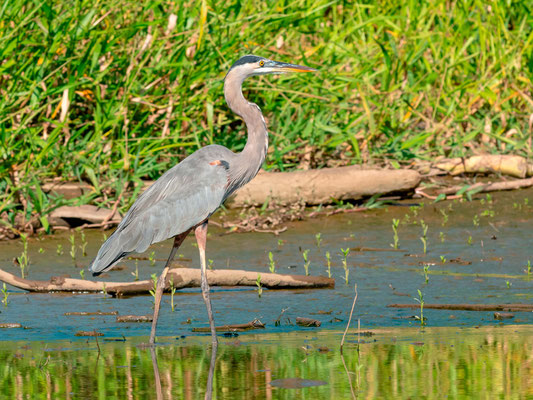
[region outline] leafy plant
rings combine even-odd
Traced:
[[[155,251],[151,251],[149,255],[150,266],[154,266],[155,264]]]
[[[261,297],[262,295],[262,291],[263,291],[261,283],[261,276],[259,273],[256,282],[258,297]]]

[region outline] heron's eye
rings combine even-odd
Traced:
[[[265,63],[262,59],[259,63],[259,66],[262,67],[263,67]]]

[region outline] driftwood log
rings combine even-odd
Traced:
[[[130,282],[102,282],[62,277],[53,277],[48,281],[41,281],[24,279],[0,269],[0,280],[15,287],[32,292],[105,292],[114,296],[148,294],[153,288],[153,282],[149,280]],[[333,288],[335,284],[334,279],[325,277],[317,276],[290,275],[270,273],[262,273],[240,270],[207,270],[208,285],[215,286],[250,286],[255,287],[258,276],[261,275],[261,287],[273,289],[320,288]],[[200,269],[185,268],[171,269],[167,275],[165,291],[169,291],[171,287],[171,281],[174,288],[178,289],[201,286]]]
[[[533,311],[533,304],[526,304],[519,303],[515,304],[424,304],[424,309],[458,310],[473,311],[506,311],[521,312],[519,311],[529,312]],[[386,307],[397,308],[409,308],[416,309],[420,308],[420,304],[390,304]]]
[[[261,172],[249,183],[228,200],[227,205],[231,207],[238,207],[250,205],[260,206],[269,200],[278,204],[289,204],[303,202],[308,205],[326,204],[341,200],[358,200],[378,194],[389,194],[413,191],[421,181],[421,176],[417,171],[404,169],[395,170],[391,169],[362,169],[356,166],[343,167],[314,170],[287,172]]]

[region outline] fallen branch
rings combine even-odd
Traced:
[[[478,183],[473,185],[469,187],[468,191],[474,190],[478,193],[497,191],[511,190],[533,186],[533,178],[528,178],[526,179],[520,179],[509,181],[505,181],[490,183]],[[436,192],[439,194],[452,194],[456,193],[465,186],[453,186]]]
[[[41,281],[24,279],[0,269],[0,280],[15,287],[32,292],[105,292],[114,296],[148,294],[153,288],[153,280],[130,282],[108,282],[94,281],[61,277],[53,277],[48,281]],[[334,279],[320,276],[309,276],[267,273],[261,273],[261,285],[266,288],[273,289],[318,288],[333,288],[335,284]],[[236,270],[208,270],[207,275],[209,286],[246,286],[255,287],[259,273],[250,271]],[[166,279],[165,291],[170,291],[170,284],[172,280],[174,288],[179,289],[193,287],[200,287],[201,283],[200,270],[189,268],[170,269]]]
[[[244,331],[248,330],[265,328],[265,326],[259,319],[255,319],[247,323],[241,324],[236,324],[226,325],[215,327],[216,332],[231,332]],[[210,332],[210,327],[200,327],[198,328],[193,328],[192,331],[195,332]]]
[[[520,303],[516,304],[424,304],[425,309],[459,310],[472,311],[512,311],[517,312],[521,311],[528,312],[533,311],[533,304],[523,304]],[[416,309],[420,308],[420,304],[390,304],[386,307],[395,308],[409,308]]]

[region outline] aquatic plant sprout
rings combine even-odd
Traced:
[[[309,249],[307,249],[303,251],[302,255],[304,260],[304,265],[305,273],[308,277],[309,273],[309,268],[310,262],[308,258]]]
[[[393,236],[394,243],[390,245],[395,249],[398,249],[399,245],[398,229],[400,222],[400,220],[398,219],[393,219],[392,222],[392,226],[394,237]]]
[[[268,255],[269,259],[269,270],[271,273],[275,273],[276,269],[276,265],[274,260],[273,257],[273,253],[271,252],[270,251]]]
[[[426,325],[425,320],[423,315],[424,303],[423,294],[420,289],[417,290],[419,297],[420,298],[414,298],[414,300],[418,302],[420,305],[420,323],[421,327],[425,326]]]
[[[21,256],[17,257],[17,261],[19,265],[21,272],[21,277],[24,278],[27,276],[26,271],[27,267],[29,266],[28,249],[27,235],[22,233],[21,234],[21,238],[23,245],[23,252]]]

